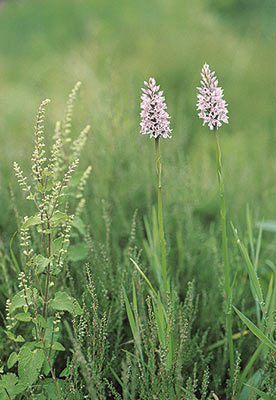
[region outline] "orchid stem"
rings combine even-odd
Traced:
[[[232,334],[232,323],[231,302],[232,292],[231,294],[230,277],[230,273],[228,251],[227,237],[226,218],[226,214],[225,197],[223,177],[222,171],[221,150],[220,148],[218,131],[219,130],[215,129],[216,143],[216,153],[217,171],[218,181],[220,193],[220,199],[221,203],[220,208],[222,231],[222,240],[224,260],[224,269],[226,305],[226,320],[227,338],[228,346],[230,361],[230,374],[231,382],[233,382],[234,372],[234,354]]]
[[[167,274],[166,257],[166,252],[164,232],[163,216],[162,201],[162,193],[161,170],[162,170],[160,158],[160,142],[159,140],[160,136],[158,136],[155,140],[156,163],[158,179],[158,221],[159,225],[160,245],[161,249],[162,267],[163,290],[163,293],[165,297],[168,290]]]

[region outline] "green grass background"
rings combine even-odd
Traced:
[[[202,127],[195,108],[196,92],[203,63],[208,62],[215,69],[229,106],[230,123],[220,130],[229,218],[238,226],[245,224],[245,208],[247,203],[252,207],[256,219],[273,219],[276,213],[275,192],[275,149],[276,145],[275,124],[275,43],[276,31],[273,21],[275,6],[274,2],[234,1],[200,1],[160,0],[146,1],[58,0],[6,1],[0,15],[0,46],[1,54],[0,75],[1,199],[0,228],[7,241],[16,228],[7,185],[11,182],[16,193],[20,197],[11,164],[15,159],[28,174],[33,143],[32,131],[38,106],[44,98],[53,99],[47,111],[46,140],[50,142],[56,120],[62,119],[67,95],[76,81],[80,80],[84,83],[74,113],[73,136],[87,123],[91,124],[91,132],[82,161],[83,165],[92,164],[93,170],[88,186],[88,217],[95,239],[103,240],[102,198],[106,200],[112,219],[112,231],[114,248],[118,254],[127,241],[133,211],[138,207],[138,220],[142,221],[144,214],[150,216],[152,205],[156,203],[154,149],[153,139],[139,135],[140,89],[145,79],[154,76],[165,92],[173,130],[173,138],[162,142],[162,149],[166,236],[170,249],[171,265],[190,279],[205,260],[196,254],[210,251],[210,229],[219,237],[219,215],[215,161],[215,140],[210,130]],[[184,239],[184,253],[189,255],[186,266],[176,267],[176,232],[180,232]],[[29,211],[27,201],[20,203],[21,213]],[[140,238],[144,234],[141,221]],[[269,234],[268,241],[273,240],[273,235]]]
[[[53,99],[48,111],[47,140],[52,134],[55,119],[62,119],[67,94],[77,79],[83,82],[80,99],[76,108],[74,130],[76,134],[84,123],[91,123],[92,130],[83,163],[92,163],[93,171],[90,186],[91,222],[96,223],[100,200],[104,198],[111,202],[114,218],[122,231],[134,209],[139,208],[142,213],[148,212],[153,201],[155,175],[153,141],[139,135],[139,117],[140,89],[145,79],[154,76],[164,90],[172,119],[173,139],[162,144],[167,225],[184,222],[185,208],[192,207],[204,217],[213,219],[217,215],[216,198],[217,188],[214,160],[214,140],[208,129],[202,129],[195,110],[196,87],[199,83],[201,66],[207,61],[216,72],[220,83],[225,88],[225,98],[229,104],[230,125],[221,129],[221,133],[228,205],[231,213],[237,217],[242,216],[245,205],[248,201],[261,215],[272,219],[276,209],[273,200],[275,184],[275,61],[275,29],[272,22],[275,9],[273,2],[239,2],[159,0],[134,2],[125,0],[113,1],[62,0],[56,1],[25,0],[21,1],[8,1],[1,10],[0,19],[0,90],[1,182],[1,203],[4,210],[0,216],[1,229],[5,230],[10,217],[7,184],[13,180],[11,164],[15,159],[25,168],[29,167],[32,148],[32,131],[36,110],[41,100],[47,97]]]

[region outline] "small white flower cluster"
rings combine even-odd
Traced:
[[[170,128],[170,117],[166,110],[167,106],[165,102],[165,98],[163,95],[163,91],[160,91],[160,85],[157,86],[154,78],[150,78],[148,84],[145,80],[144,84],[147,89],[141,88],[143,93],[141,97],[142,100],[141,105],[142,112],[140,113],[141,119],[140,127],[141,126],[140,132],[143,134],[150,134],[150,137],[154,137],[156,139],[161,136],[164,138],[171,138],[170,134],[172,131]]]
[[[208,64],[204,64],[201,74],[202,79],[201,82],[202,87],[198,87],[199,94],[197,96],[198,100],[196,109],[200,111],[198,117],[203,119],[203,125],[208,124],[210,130],[217,129],[223,124],[220,122],[228,123],[227,109],[227,105],[223,97],[224,96],[222,87],[218,87],[218,81],[215,75],[215,72],[211,72]]]

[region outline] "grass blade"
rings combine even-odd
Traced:
[[[126,309],[130,326],[135,343],[138,344],[138,328],[134,319],[133,313],[124,287],[123,288],[123,294],[126,307]]]
[[[260,329],[250,320],[241,312],[234,306],[232,306],[240,318],[250,330],[253,334],[261,340],[261,342],[268,346],[268,347],[274,351],[276,351],[276,346]]]
[[[235,238],[246,263],[248,274],[252,283],[254,289],[259,302],[259,303],[263,304],[263,296],[261,287],[255,270],[253,266],[249,256],[247,250],[241,241],[240,241],[237,230],[231,222],[231,224]]]
[[[253,390],[255,391],[255,393],[262,397],[265,400],[272,400],[270,396],[271,395],[269,395],[258,389],[248,384],[244,384]]]
[[[257,348],[254,353],[249,360],[243,371],[239,381],[239,387],[241,387],[246,378],[248,373],[252,367],[254,363],[258,357],[263,347],[263,343],[260,343],[258,347]]]
[[[253,238],[252,222],[251,215],[249,207],[249,206],[247,203],[246,212],[247,226],[248,230],[249,240],[251,252],[252,257],[254,258],[255,254],[255,252]]]
[[[140,268],[136,262],[131,258],[130,259],[131,261],[137,269],[138,271],[142,276],[149,286],[152,291],[157,298],[157,294],[149,280],[144,273]]]
[[[257,243],[255,259],[254,265],[256,272],[258,268],[258,266],[259,257],[260,251],[262,238],[263,226],[264,221],[260,224],[258,236]]]

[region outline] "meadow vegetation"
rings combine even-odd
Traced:
[[[128,1],[50,0],[6,1],[0,11],[0,105],[1,162],[0,167],[1,208],[0,219],[0,399],[19,399],[229,399],[276,399],[275,328],[276,291],[275,234],[276,230],[275,181],[275,37],[274,2],[198,0],[187,2],[179,0]],[[199,85],[201,68],[206,61],[215,69],[229,105],[229,125],[220,128],[219,137],[222,155],[230,282],[225,283],[225,258],[221,222],[221,191],[218,186],[217,173],[222,166],[216,163],[215,134],[202,126],[196,111],[196,89]],[[165,242],[160,241],[160,199],[158,195],[154,139],[140,134],[141,87],[153,75],[162,86],[171,119],[172,139],[161,139],[162,191]],[[229,349],[229,317],[232,324],[233,353]]]

